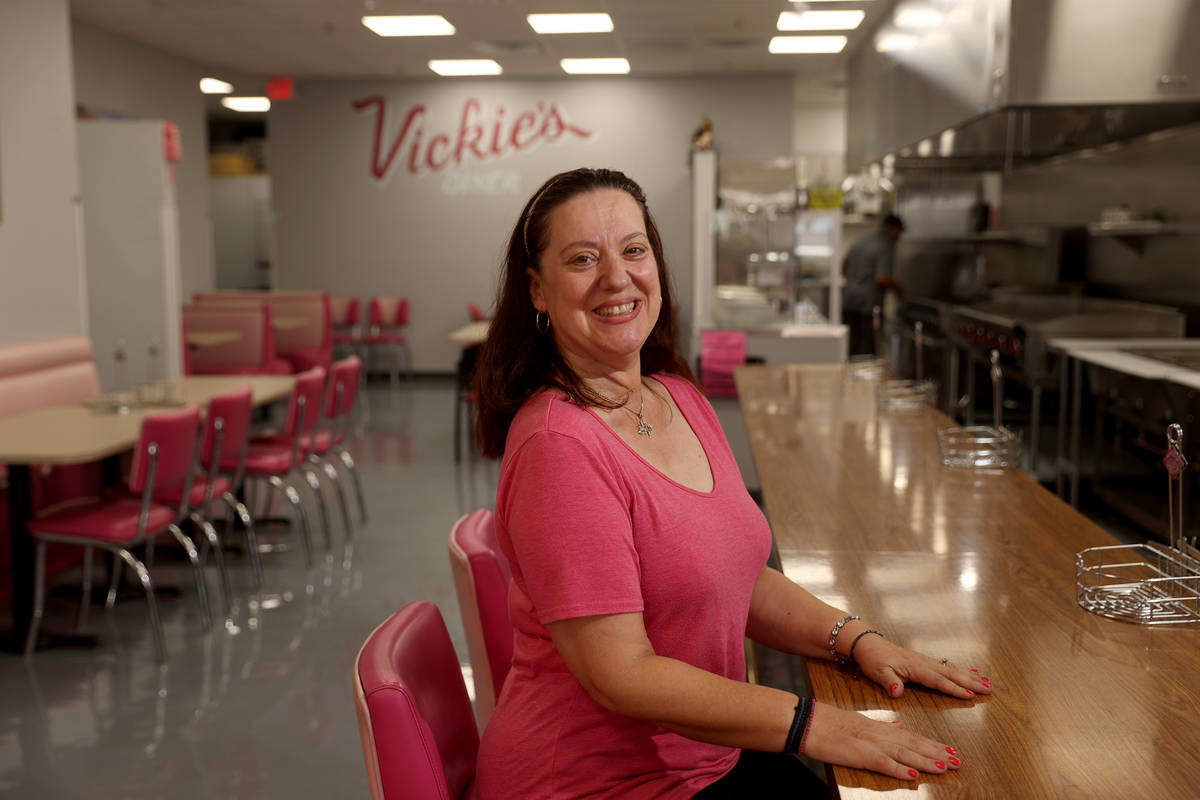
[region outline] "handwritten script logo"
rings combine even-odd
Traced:
[[[408,109],[398,131],[389,143],[385,139],[388,117],[388,100],[377,95],[352,102],[353,110],[374,112],[375,120],[370,174],[380,182],[388,176],[401,150],[406,150],[405,167],[413,175],[460,167],[472,159],[485,162],[519,152],[531,150],[545,143],[553,143],[570,136],[588,140],[593,132],[569,122],[554,103],[537,102],[535,109],[509,114],[504,106],[497,106],[491,115],[485,115],[482,102],[472,97],[464,101],[457,132],[433,131],[426,129],[428,113],[424,104],[415,104]]]

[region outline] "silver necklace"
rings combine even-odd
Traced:
[[[650,439],[654,427],[647,423],[643,415],[644,409],[644,386],[640,384],[639,389],[640,406],[637,412],[632,411],[627,405],[620,406],[635,417],[638,423],[637,434],[645,436]]]

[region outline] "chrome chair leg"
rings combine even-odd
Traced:
[[[106,611],[111,611],[115,605],[121,575],[121,571],[124,561],[114,550],[111,561],[109,586],[105,604]]]
[[[368,522],[368,517],[365,502],[365,498],[360,477],[355,464],[354,460],[349,452],[341,446],[337,446],[336,451],[338,456],[352,477],[359,506],[360,514],[360,524],[364,525]]]
[[[323,460],[318,463],[334,486],[337,493],[344,530],[347,545],[353,538],[354,533],[349,511],[349,505],[342,481],[333,463]]]
[[[45,585],[45,565],[47,544],[44,540],[38,539],[35,558],[35,577],[34,604],[23,652],[26,657],[31,656],[35,648],[40,624],[43,614],[43,608]]]
[[[193,542],[182,531],[177,525],[171,524],[167,529],[186,552],[193,568],[204,628],[207,630],[211,628],[212,620],[207,595],[207,588],[202,568],[199,561],[198,552]]]
[[[128,551],[122,548],[114,551],[114,558],[120,557],[117,563],[126,562],[134,569],[145,592],[156,654],[158,664],[166,663],[166,651],[161,623],[159,616],[150,575],[146,566]]]
[[[224,562],[223,547],[212,524],[197,513],[193,512],[189,517],[204,535],[207,545],[211,546],[217,565],[222,587],[223,605],[225,616],[230,617],[232,606],[232,593],[230,581]]]
[[[332,536],[328,513],[318,474],[310,466],[300,465],[299,470],[316,499],[319,513],[324,530],[327,556],[332,553]]]
[[[296,489],[277,476],[271,475],[266,477],[271,486],[281,492],[292,505],[300,521],[305,548],[306,564],[309,569],[313,566],[313,555],[310,529],[300,496]]]
[[[228,508],[226,531],[232,530],[235,513],[242,523],[246,533],[247,546],[253,571],[256,588],[261,588],[263,583],[262,574],[261,557],[259,552],[253,519],[245,505],[238,500],[236,496],[229,492],[223,494],[222,499]]]

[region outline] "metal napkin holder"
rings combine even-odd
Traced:
[[[1108,618],[1147,625],[1174,625],[1200,622],[1200,552],[1196,546],[1196,536],[1189,542],[1184,535],[1182,496],[1182,481],[1188,464],[1182,453],[1183,429],[1176,423],[1168,427],[1168,447],[1164,461],[1168,474],[1168,499],[1169,543],[1147,542],[1142,544],[1101,546],[1084,549],[1076,555],[1076,596],[1078,604],[1086,610]]]
[[[1003,385],[998,351],[992,349],[990,375],[993,386],[993,426],[979,426],[953,427],[939,429],[938,434],[942,463],[951,467],[990,468],[1019,467],[1021,452],[1021,441],[1020,434],[1002,425]]]
[[[911,380],[897,379],[880,381],[877,390],[877,402],[880,410],[891,412],[914,412],[936,404],[937,388],[936,381],[925,379],[923,365],[923,322],[917,321],[914,326],[915,372],[915,379]]]

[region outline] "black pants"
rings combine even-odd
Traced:
[[[843,314],[843,322],[848,326],[849,340],[849,355],[877,355],[875,334],[872,314],[845,310]]]
[[[790,755],[749,750],[743,750],[738,762],[729,773],[693,796],[693,800],[743,800],[747,798],[788,798],[792,800],[803,800],[807,798],[830,798],[830,792],[825,782],[811,772],[803,762]]]

